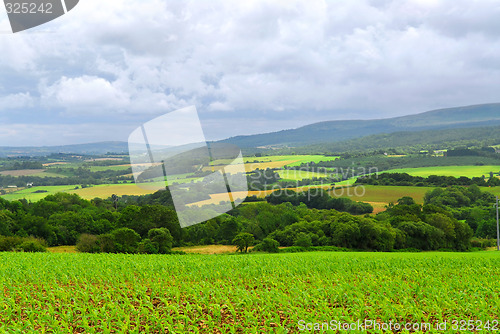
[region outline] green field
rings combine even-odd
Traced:
[[[110,166],[90,166],[90,171],[93,172],[97,172],[110,170],[117,171],[126,170],[132,167],[129,165],[112,165]]]
[[[305,179],[311,179],[314,177],[319,178],[323,178],[328,176],[328,174],[324,173],[319,173],[306,171],[286,170],[280,170],[278,172],[281,178],[287,180],[291,180],[295,181]]]
[[[371,321],[394,326],[407,323],[421,328],[415,331],[403,330],[399,333],[459,333],[472,332],[451,326],[462,326],[458,321],[474,320],[474,324],[493,327],[499,318],[500,300],[500,252],[480,252],[476,253],[320,253],[225,255],[182,255],[52,254],[0,253],[0,332],[29,333],[90,333],[95,332],[146,333],[299,333],[307,324],[339,322],[348,323]],[[428,322],[432,326],[446,322],[448,330],[423,330]],[[356,330],[352,333],[383,333],[396,331],[383,331],[367,327],[362,331]]]
[[[27,188],[14,192],[3,195],[1,197],[7,200],[14,200],[25,199],[29,201],[37,201],[47,196],[47,195],[54,194],[58,192],[67,192],[74,189],[77,185],[65,185],[63,186],[41,186],[37,187]],[[42,193],[34,193],[37,191],[47,191]]]
[[[334,160],[339,157],[332,156],[318,155],[279,155],[277,156],[273,156],[251,157],[245,157],[244,160],[246,162],[252,162],[256,160],[262,162],[280,161],[293,160],[297,160],[300,161],[291,165],[292,166],[297,166],[301,163],[313,162],[317,163],[321,161],[327,161]]]
[[[47,170],[47,171],[31,175],[31,176],[40,177],[56,177],[65,178],[68,176],[56,173],[50,172],[50,170]]]
[[[483,188],[483,190],[491,193],[496,196],[500,196],[500,187],[489,187],[487,188]]]
[[[59,192],[77,193],[81,197],[87,199],[92,199],[96,197],[107,198],[114,194],[121,196],[124,195],[145,195],[154,192],[154,190],[143,189],[136,186],[135,184],[130,183],[128,184],[114,184],[96,185],[85,188],[83,188],[79,185],[53,186],[43,186],[28,188],[3,195],[1,197],[8,200],[12,200],[25,199],[32,202],[37,201],[49,195]],[[39,193],[34,193],[41,190],[47,192]],[[74,188],[78,186],[79,190]],[[157,185],[152,183],[151,183],[151,185]]]
[[[500,165],[493,166],[489,165],[485,166],[447,166],[429,167],[411,168],[397,169],[380,172],[383,173],[407,173],[413,176],[427,177],[431,175],[460,177],[463,176],[471,178],[474,177],[480,177],[483,175],[489,179],[489,172],[498,173],[500,170]]]
[[[425,187],[407,186],[403,187],[391,186],[380,186],[364,185],[363,187],[359,186],[354,186],[349,188],[337,189],[331,193],[335,195],[344,195],[339,197],[349,197],[353,200],[359,201],[370,202],[396,203],[398,199],[407,196],[414,198],[416,202],[422,204],[425,193],[433,189],[432,187]],[[356,196],[362,194],[362,196]]]
[[[66,162],[59,164],[55,164],[47,167],[49,170],[53,168],[77,168],[82,167],[83,162]],[[53,163],[57,162],[58,161],[54,161]]]
[[[363,185],[363,187],[359,186],[354,186],[349,188],[337,189],[330,193],[339,197],[349,197],[353,200],[359,201],[370,202],[390,203],[391,202],[396,203],[397,200],[405,196],[411,196],[418,204],[423,204],[425,194],[436,187],[399,186],[383,186]],[[482,192],[483,191],[489,192],[497,196],[500,196],[500,187],[481,187]],[[363,196],[356,196],[361,194]]]
[[[92,199],[96,197],[103,198],[108,198],[115,194],[119,196],[126,195],[144,195],[152,193],[156,191],[156,187],[152,189],[154,190],[141,188],[136,185],[132,183],[127,184],[115,184],[97,185],[85,188],[81,188],[77,190],[69,191],[72,193],[78,194],[81,197],[85,199]],[[156,185],[156,183],[151,183],[151,186]]]

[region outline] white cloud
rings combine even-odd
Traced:
[[[44,88],[42,98],[44,102],[50,106],[59,106],[69,110],[82,110],[89,111],[106,110],[111,108],[115,108],[119,110],[127,105],[130,97],[122,91],[114,84],[102,78],[91,76],[81,76],[83,77],[71,78],[63,77],[53,85]]]
[[[12,94],[4,96],[0,96],[0,111],[8,111],[14,109],[20,109],[32,106],[34,104],[34,100],[30,94],[31,93],[18,93],[16,94]]]

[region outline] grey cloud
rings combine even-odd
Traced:
[[[0,35],[0,48],[5,51],[0,60],[0,73],[9,73],[0,77],[0,99],[29,92],[33,102],[54,118],[54,122],[84,120],[89,113],[105,127],[111,114],[142,122],[162,113],[195,104],[213,137],[224,137],[245,133],[269,131],[327,119],[375,118],[413,113],[435,108],[495,101],[500,80],[498,1],[440,1],[436,0],[382,1],[355,0],[343,1],[303,0],[263,1],[182,1],[136,0],[121,2],[85,0],[69,13],[50,24],[51,34],[25,34],[13,37]],[[126,133],[103,131],[100,139],[126,138]],[[15,77],[18,83],[14,88],[8,83]]]

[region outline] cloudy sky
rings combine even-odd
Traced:
[[[106,140],[127,140],[129,133],[142,123],[173,110],[192,105],[197,107],[208,139],[219,139],[240,134],[252,134],[291,128],[323,120],[380,118],[411,114],[444,107],[499,102],[500,70],[500,0],[412,0],[406,1],[392,0],[312,0],[234,1],[126,0],[120,1],[80,0],[80,4],[65,16],[26,32],[12,34],[4,7],[0,7],[0,146],[73,144]]]

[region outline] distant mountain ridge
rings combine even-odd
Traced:
[[[126,142],[114,141],[110,141],[106,142],[101,142],[84,144],[64,145],[59,146],[25,147],[0,147],[0,157],[15,156],[40,156],[49,155],[53,153],[66,153],[88,155],[102,155],[109,152],[118,153],[123,153],[128,154],[128,145]]]
[[[364,137],[374,140],[382,139],[378,137],[369,138],[369,136],[384,134],[390,134],[398,132],[416,132],[430,130],[490,127],[500,125],[500,103],[495,103],[434,110],[414,115],[384,119],[368,120],[327,121],[308,125],[299,128],[269,133],[228,138],[218,142],[231,143],[243,148],[282,146],[297,147],[312,147],[311,145],[331,143],[339,143],[337,149],[349,145],[355,145],[359,146],[367,142],[363,140],[358,142],[340,143]],[[67,153],[91,155],[101,155],[109,152],[120,153],[128,153],[128,143],[119,141],[109,141],[96,143],[69,145],[34,147],[0,147],[0,157],[13,156],[41,156],[53,153]],[[422,135],[431,135],[431,132],[423,132]]]
[[[378,134],[342,141],[319,144],[313,144],[295,148],[292,149],[298,154],[306,154],[309,152],[326,152],[333,153],[370,151],[389,148],[400,149],[411,147],[419,147],[422,149],[446,149],[460,147],[465,147],[471,144],[479,146],[481,144],[487,146],[496,145],[500,144],[500,125],[485,127],[473,127],[425,130],[421,131],[414,131],[398,132]]]
[[[495,103],[434,110],[414,115],[405,116],[385,119],[367,120],[327,121],[304,126],[299,128],[263,134],[233,137],[222,141],[237,145],[243,148],[269,146],[286,146],[295,147],[321,143],[336,142],[363,137],[376,134],[409,131],[421,131],[425,130],[476,127],[500,125],[500,103]]]

